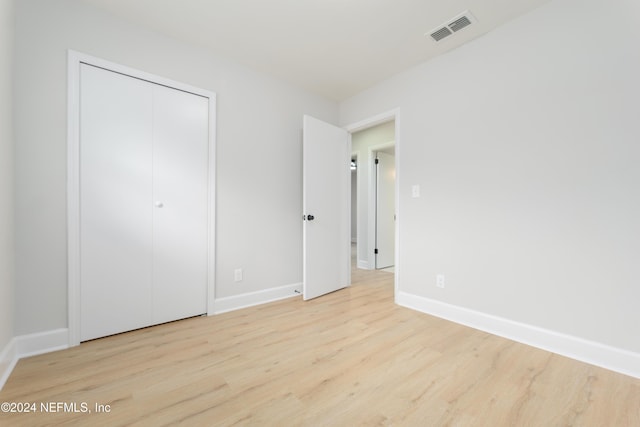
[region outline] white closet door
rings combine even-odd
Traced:
[[[80,91],[80,245],[81,341],[87,340],[205,313],[207,309],[208,199],[208,164],[209,102],[207,98],[91,66],[82,64]]]
[[[153,323],[160,323],[206,313],[207,289],[207,270],[208,142],[208,98],[157,85],[154,88],[154,149],[153,158],[154,180],[153,196],[154,200],[153,287]]]
[[[81,327],[81,341],[87,340],[149,325],[151,314],[152,261],[150,247],[152,239],[152,194],[149,190],[152,185],[152,87],[149,83],[91,66],[81,65],[80,187]]]

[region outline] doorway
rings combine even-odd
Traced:
[[[352,265],[356,265],[357,259],[356,255],[357,251],[358,209],[358,175],[357,170],[359,161],[357,152],[352,152],[350,167],[351,175],[351,247],[351,251]]]
[[[376,229],[376,218],[377,170],[375,162],[376,158],[387,154],[391,156],[385,159],[393,164],[393,194],[385,196],[390,200],[392,224],[392,230],[387,233],[386,239],[392,241],[394,246],[386,248],[391,252],[391,265],[384,266],[379,262],[379,267],[383,272],[386,267],[388,272],[398,274],[398,232],[399,216],[397,203],[398,171],[397,167],[398,163],[399,141],[397,129],[398,125],[398,110],[393,110],[345,127],[352,134],[352,160],[355,160],[355,170],[352,174],[352,189],[355,185],[355,213],[354,217],[355,225],[355,239],[352,243],[355,254],[353,258],[354,267],[358,269],[371,270],[376,270],[378,266],[376,260],[376,248],[380,253],[380,235]]]
[[[389,147],[376,152],[375,155],[375,178],[373,182],[375,187],[372,192],[375,198],[375,208],[373,214],[375,221],[375,250],[374,248],[375,269],[392,272],[395,265],[395,221],[396,217],[395,212],[395,144]]]

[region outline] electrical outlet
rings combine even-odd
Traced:
[[[243,280],[243,270],[240,268],[234,270],[234,280],[235,282],[239,282]]]
[[[445,276],[442,274],[438,274],[436,277],[436,286],[440,288],[445,288]]]

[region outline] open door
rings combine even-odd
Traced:
[[[343,129],[305,115],[303,119],[303,299],[308,300],[344,288],[350,284],[350,167],[351,143],[349,133]]]

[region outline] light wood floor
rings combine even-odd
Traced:
[[[0,394],[0,402],[85,402],[93,411],[96,403],[112,407],[109,413],[0,414],[0,426],[101,425],[166,425],[223,426],[231,425],[284,426],[374,426],[640,426],[640,381],[393,305],[393,274],[357,271],[352,287],[308,302],[296,298],[216,316],[194,318],[85,343],[79,347],[21,360]]]

